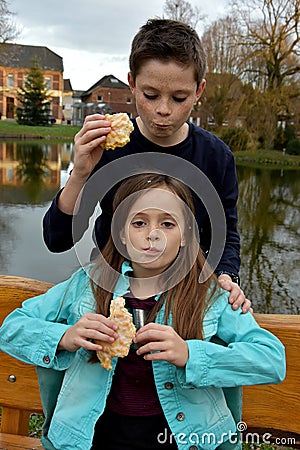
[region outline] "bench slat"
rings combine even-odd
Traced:
[[[12,435],[13,434],[0,433],[0,449],[3,450],[13,450],[17,449],[24,450],[38,450],[43,449],[43,447],[39,439],[29,437]]]

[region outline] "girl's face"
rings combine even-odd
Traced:
[[[122,233],[121,240],[126,246],[127,251],[132,262],[134,276],[138,278],[146,278],[158,275],[164,272],[172,263],[175,259],[181,246],[185,245],[184,232],[184,225],[183,204],[182,200],[166,188],[161,187],[146,190],[139,196],[130,209],[125,228]]]

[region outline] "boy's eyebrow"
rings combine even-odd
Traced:
[[[160,90],[156,87],[150,84],[144,84],[146,83],[140,85],[142,89],[147,89],[155,91],[159,91]],[[190,93],[190,90],[188,89],[177,89],[179,90],[174,90],[173,89],[172,94],[184,94],[186,95]]]

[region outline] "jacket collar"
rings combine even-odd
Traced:
[[[115,298],[118,296],[123,296],[128,293],[130,292],[130,275],[132,275],[133,271],[133,269],[129,261],[125,260],[122,265],[121,268],[121,273],[116,284],[114,291],[113,298]],[[158,300],[161,294],[162,293],[158,293],[155,297],[156,302]]]

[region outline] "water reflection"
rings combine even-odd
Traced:
[[[239,228],[241,236],[241,256],[242,260],[241,275],[243,287],[252,300],[256,311],[270,313],[275,311],[282,312],[299,313],[300,302],[299,297],[300,242],[299,238],[300,230],[300,188],[299,171],[289,170],[284,171],[263,169],[255,169],[247,167],[238,167],[239,185],[240,192],[239,203]]]
[[[300,183],[299,170],[272,170],[238,166],[240,196],[238,205],[242,263],[241,270],[242,286],[254,305],[255,312],[299,314],[300,304],[299,294],[300,288],[300,259],[299,255],[300,245]],[[35,278],[56,283],[68,277],[79,265],[74,249],[59,255],[49,253],[43,241],[41,221],[52,199],[68,178],[72,156],[72,143],[32,143],[0,142],[0,273]]]
[[[41,221],[52,199],[68,176],[68,168],[70,163],[72,151],[72,143],[46,143],[11,142],[5,143],[0,143],[0,273],[34,278],[56,283],[66,278],[79,265],[74,250],[59,255],[50,253],[43,242]]]
[[[19,204],[19,203],[42,204],[50,200],[60,187],[62,171],[66,170],[70,162],[72,147],[72,143],[48,143],[26,142],[0,142],[0,172],[1,202]]]

